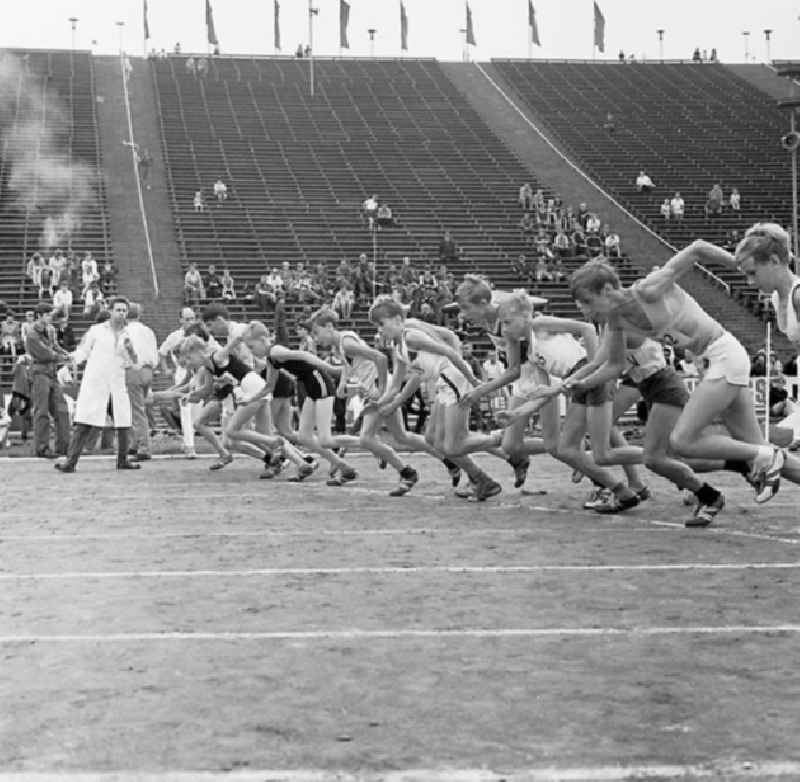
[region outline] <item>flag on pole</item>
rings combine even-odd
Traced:
[[[340,48],[349,49],[349,45],[347,37],[347,28],[349,21],[350,5],[344,0],[340,0]]]
[[[281,51],[280,30],[279,18],[280,6],[278,0],[274,0],[274,49],[277,51]]]
[[[219,43],[215,32],[212,9],[210,0],[206,0],[206,17],[207,35],[208,43],[216,47]]]
[[[401,50],[406,51],[408,50],[407,35],[408,37],[408,21],[405,6],[401,0],[400,5],[400,16],[401,38]]]
[[[605,28],[605,19],[596,1],[594,3],[594,43],[600,52],[604,54],[604,48],[605,44],[604,40]]]
[[[143,22],[144,36],[145,40],[150,40],[150,34],[148,20],[148,4],[147,0],[143,0]]]
[[[529,18],[528,20],[530,29],[531,41],[538,46],[541,46],[536,19],[534,6],[532,0],[529,0],[528,6]]]
[[[468,2],[466,4],[466,43],[469,45],[476,45],[474,33],[471,9]]]

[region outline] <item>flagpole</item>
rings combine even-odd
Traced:
[[[315,9],[313,7],[313,0],[308,0],[309,28],[309,82],[310,96],[314,98],[314,63],[313,59],[314,55],[313,40],[313,17],[315,13]]]

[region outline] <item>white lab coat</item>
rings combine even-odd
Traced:
[[[124,341],[128,333],[125,327],[116,337],[109,321],[91,326],[73,355],[77,364],[87,362],[77,399],[74,420],[79,423],[100,427],[106,426],[108,402],[112,400],[114,427],[119,428],[131,427],[131,407],[126,385],[126,367],[130,365],[129,357],[124,347]]]

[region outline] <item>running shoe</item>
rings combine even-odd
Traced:
[[[612,493],[611,497],[606,501],[594,507],[594,511],[601,514],[615,514],[624,512],[637,506],[640,501],[638,495],[634,494],[627,498],[621,499]]]
[[[652,495],[649,487],[645,486],[636,492],[637,499],[641,502],[651,499]]]
[[[197,459],[197,454],[194,448],[184,448],[184,458],[190,460]]]
[[[388,464],[386,460],[384,459],[380,459],[378,463],[378,465],[379,469],[384,470],[387,468]]]
[[[302,482],[306,478],[313,474],[315,470],[314,466],[304,463],[298,467],[297,474],[288,478],[287,482]]]
[[[587,510],[594,510],[597,506],[608,502],[613,495],[611,490],[601,487],[595,487],[590,493],[583,506]]]
[[[453,491],[455,496],[461,499],[473,499],[476,494],[476,487],[474,482],[471,479],[466,485]]]
[[[338,470],[326,483],[327,486],[335,487],[339,487],[357,478],[357,472],[352,468],[348,467],[342,470]]]
[[[479,481],[476,485],[475,497],[477,501],[484,501],[501,493],[502,489],[501,485],[487,476]]]
[[[579,484],[585,476],[583,472],[579,468],[575,468],[572,473],[571,477],[571,481],[576,484]]]
[[[514,482],[514,488],[519,488],[524,485],[530,465],[530,460],[528,457],[524,457],[518,460],[508,459],[508,463],[513,467],[515,479]]]
[[[396,488],[389,492],[389,496],[396,497],[402,496],[409,492],[414,485],[418,482],[419,476],[416,470],[409,466],[405,466],[400,473],[400,480],[399,484]]]
[[[692,517],[685,522],[684,526],[688,528],[705,528],[712,524],[718,514],[722,511],[725,506],[725,500],[723,495],[720,493],[716,500],[710,503],[704,503],[698,502]]]
[[[760,504],[766,503],[778,493],[780,486],[780,479],[785,459],[785,455],[782,449],[777,448],[773,450],[772,458],[769,464],[764,466],[757,465],[758,459],[754,460],[753,472],[748,480],[755,489],[755,501]]]
[[[224,456],[219,457],[217,461],[210,465],[209,470],[215,471],[220,470],[232,462],[234,457],[229,453]]]
[[[683,504],[686,506],[691,506],[697,504],[697,499],[694,493],[688,489],[683,492]]]

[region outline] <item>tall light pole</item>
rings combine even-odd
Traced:
[[[664,59],[664,47],[663,45],[665,29],[657,29],[657,33],[659,44],[659,58],[662,62]]]
[[[764,29],[763,32],[764,32],[766,48],[766,59],[767,63],[771,63],[770,43],[771,35],[773,31],[772,29]]]
[[[314,55],[313,38],[313,19],[318,13],[319,9],[313,7],[313,0],[308,0],[309,30],[309,85],[310,95],[313,99],[315,93],[314,84],[314,63],[313,59]]]
[[[745,62],[749,62],[749,41],[750,31],[746,30],[741,33],[744,39],[744,56]]]
[[[79,20],[77,17],[72,16],[67,19],[71,25],[71,48],[74,52],[76,43],[76,27]]]
[[[375,35],[377,31],[376,28],[369,28],[367,31],[369,35],[370,41],[370,57],[374,59],[374,41]]]
[[[125,21],[116,21],[115,23],[118,28],[119,32],[119,47],[120,53],[124,53],[124,31]]]

